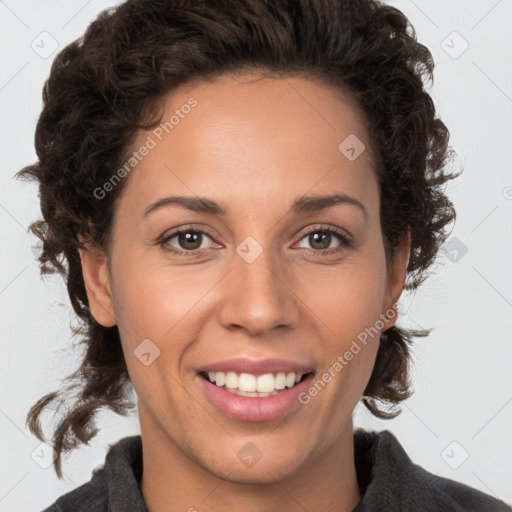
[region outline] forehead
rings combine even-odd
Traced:
[[[248,73],[244,75],[225,76],[211,83],[193,82],[174,90],[162,98],[158,108],[160,123],[155,128],[139,133],[132,150],[139,153],[144,146],[148,147],[130,175],[125,193],[131,205],[139,211],[157,196],[165,193],[212,196],[223,202],[243,199],[244,204],[263,204],[274,191],[279,191],[282,198],[304,195],[310,190],[323,193],[331,189],[363,196],[368,194],[370,183],[374,180],[373,163],[364,117],[352,99],[337,89],[305,78],[264,78]],[[346,153],[347,147],[361,153],[354,160],[353,153]]]

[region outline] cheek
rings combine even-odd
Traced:
[[[313,276],[308,284],[304,284],[307,288],[308,305],[318,318],[315,330],[326,334],[317,338],[318,349],[316,353],[322,357],[321,365],[323,374],[318,377],[325,382],[334,382],[328,387],[337,397],[337,403],[356,403],[371,374],[379,344],[382,327],[381,315],[385,286],[385,261],[379,257],[378,245],[374,250],[362,252],[337,268],[331,268]]]
[[[327,339],[323,341],[323,352],[325,356],[322,366],[333,375],[340,375],[337,379],[339,389],[343,388],[343,395],[358,395],[360,386],[364,388],[364,384],[370,376],[379,344],[380,332],[376,327],[380,311],[372,294],[366,294],[359,291],[352,293],[350,288],[346,287],[343,291],[332,297],[332,301],[324,306],[322,319],[329,327],[330,333]]]
[[[198,300],[201,291],[206,288],[205,283],[198,287],[190,281],[191,272],[184,272],[179,269],[163,265],[151,265],[146,263],[147,259],[143,254],[139,260],[127,260],[117,267],[115,292],[116,300],[116,317],[120,323],[126,327],[127,334],[134,339],[145,338],[152,336],[157,340],[161,340],[173,329],[174,325],[190,311]]]
[[[156,385],[158,381],[167,380],[177,376],[182,355],[197,337],[201,324],[197,316],[205,307],[207,303],[206,293],[218,281],[218,277],[199,273],[186,272],[160,265],[156,267],[140,262],[136,265],[128,259],[122,265],[117,267],[114,290],[116,319],[120,330],[124,355],[129,372],[136,389],[140,387],[143,394]]]
[[[380,339],[380,320],[383,289],[377,273],[367,266],[357,268],[352,267],[350,272],[331,273],[330,279],[323,279],[325,286],[321,289],[314,287],[313,298],[316,304],[314,310],[321,319],[313,329],[313,336],[320,329],[325,335],[316,337],[317,348],[314,352],[318,358],[320,370],[316,376],[316,380],[303,400],[314,400],[318,407],[323,411],[322,415],[335,431],[345,419],[344,412],[353,410],[360,398],[373,370]]]
[[[385,291],[385,265],[377,258],[360,254],[338,266],[324,269],[320,267],[313,271],[302,285],[303,289],[301,296],[308,297],[307,303],[332,332],[342,336],[344,340],[357,336],[361,330],[374,324],[380,315]]]

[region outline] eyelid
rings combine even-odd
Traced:
[[[309,227],[308,227],[306,231],[302,233],[300,239],[309,234],[318,231],[325,231],[334,233],[350,242],[353,240],[353,236],[346,230],[342,228],[337,227],[333,225],[325,224],[315,224]]]

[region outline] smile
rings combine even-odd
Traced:
[[[201,376],[217,386],[229,392],[240,396],[265,398],[263,397],[274,396],[284,389],[293,387],[300,382],[307,374],[300,374],[293,372],[284,373],[286,372],[268,373],[258,376],[248,373],[244,373],[238,374],[232,371],[226,372],[202,372]]]
[[[223,379],[223,372],[216,372],[212,376],[216,382],[212,384],[209,374],[202,372],[196,375],[196,379],[202,388],[208,401],[213,405],[216,410],[233,419],[244,421],[270,421],[275,420],[295,410],[299,406],[304,407],[299,400],[299,395],[309,388],[314,377],[314,372],[303,374],[288,373],[285,377],[285,387],[281,389],[284,373],[270,374],[264,374],[257,377],[250,374],[238,374],[231,372],[225,373],[225,381],[222,386],[218,386]],[[258,385],[260,381],[264,389],[274,389],[270,391],[259,392],[257,386],[255,391],[244,391],[243,388],[254,388],[254,384]],[[228,388],[227,383],[234,386]]]

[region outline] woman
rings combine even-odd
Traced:
[[[257,510],[361,511],[510,510],[504,503],[470,487],[434,475],[413,464],[393,434],[352,430],[352,412],[360,400],[379,418],[396,416],[380,406],[395,405],[409,397],[409,346],[414,337],[429,334],[397,327],[398,301],[404,288],[413,290],[422,283],[456,216],[451,202],[443,193],[451,153],[448,133],[422,83],[432,76],[433,60],[400,11],[372,0],[210,1],[131,0],[101,14],[82,37],[58,54],[44,90],[44,107],[36,131],[37,162],[18,174],[39,181],[43,218],[31,228],[45,243],[40,258],[42,272],[58,271],[65,277],[73,308],[84,323],[85,359],[75,375],[81,392],[70,405],[69,390],[44,396],[29,412],[28,426],[43,441],[38,419],[47,406],[59,400],[68,407],[52,438],[57,475],[62,476],[60,456],[95,436],[94,413],[103,406],[125,415],[131,407],[130,390],[136,390],[141,435],[122,439],[108,452],[104,468],[94,473],[90,482],[63,496],[46,510],[100,511]]]

